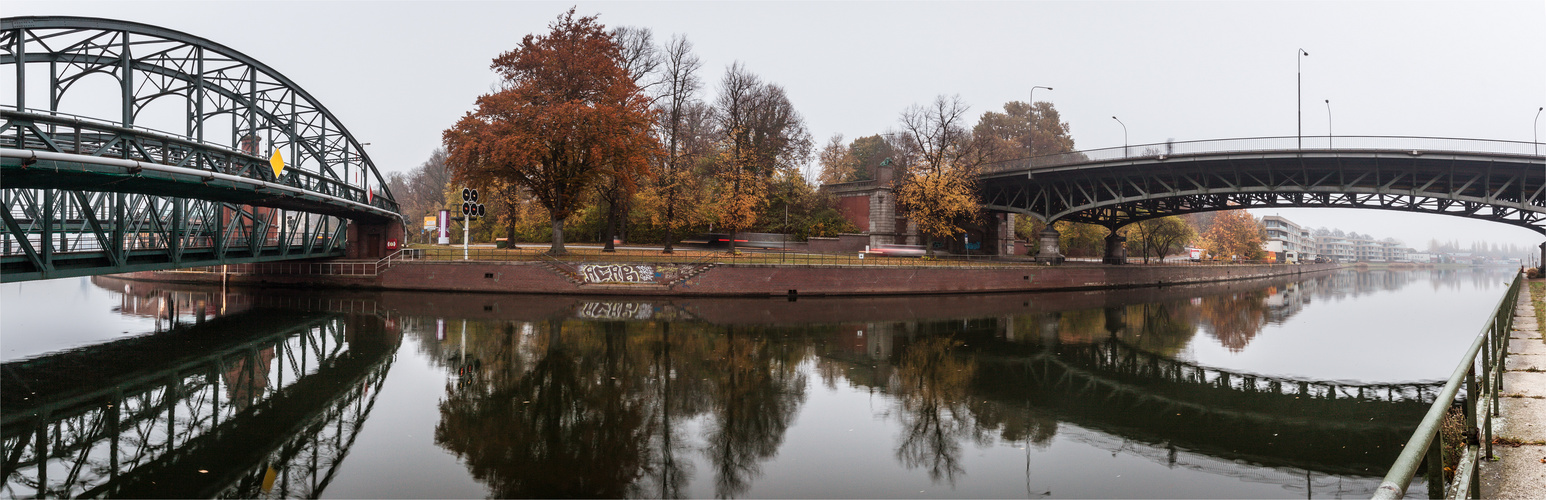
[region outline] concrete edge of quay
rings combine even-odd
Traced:
[[[1066,265],[1062,266],[1010,265],[966,266],[887,266],[744,264],[705,264],[701,265],[597,263],[604,266],[659,266],[671,274],[643,283],[587,282],[584,276],[567,275],[545,262],[449,261],[401,261],[375,275],[356,275],[243,272],[251,268],[232,265],[229,272],[147,271],[114,275],[132,280],[253,286],[382,290],[563,295],[768,297],[773,296],[867,296],[999,293],[1117,289],[1242,280],[1321,272],[1347,267],[1341,264],[1265,265],[1261,264],[1179,265]]]

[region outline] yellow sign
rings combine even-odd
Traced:
[[[280,177],[284,169],[284,162],[280,152],[277,148],[270,159],[270,164],[276,178]]]

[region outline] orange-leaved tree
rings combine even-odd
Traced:
[[[639,178],[649,176],[648,163],[660,146],[650,133],[655,111],[622,65],[622,55],[613,37],[592,17],[575,18],[573,8],[551,24],[547,36],[526,35],[518,48],[497,57],[490,66],[504,79],[500,88],[477,99],[477,107],[443,135],[457,180],[471,186],[510,183],[526,188],[548,213],[552,226],[552,253],[564,253],[564,223],[585,198],[585,190],[602,178],[612,178],[631,191]]]
[[[1218,213],[1209,229],[1202,236],[1203,246],[1213,257],[1248,259],[1252,260],[1261,258],[1266,254],[1262,248],[1264,241],[1264,230],[1260,223],[1245,210],[1231,210]]]
[[[947,237],[963,231],[958,223],[976,217],[980,209],[976,193],[976,173],[984,158],[982,149],[963,123],[967,108],[958,97],[939,96],[929,107],[913,106],[902,115],[902,166],[896,186],[896,201],[909,220],[915,222],[920,232],[935,238]]]

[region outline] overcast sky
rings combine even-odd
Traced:
[[[1531,141],[1537,108],[1546,105],[1546,2],[994,2],[990,3],[660,2],[34,2],[7,0],[3,15],[78,15],[123,19],[167,27],[211,39],[263,61],[302,86],[340,118],[384,171],[407,170],[421,163],[440,143],[441,131],[453,124],[495,80],[488,63],[530,33],[545,33],[547,25],[571,5],[606,24],[650,27],[660,40],[679,33],[691,39],[704,63],[705,99],[730,63],[739,61],[760,77],[783,86],[819,144],[837,132],[850,139],[894,128],[901,110],[939,95],[959,94],[976,115],[1028,97],[1031,86],[1049,86],[1034,96],[1057,106],[1080,149],[1122,146],[1124,121],[1130,144],[1253,136],[1293,136],[1296,131],[1296,52],[1302,47],[1304,135],[1408,135]],[[1257,215],[1277,213],[1301,223],[1398,238],[1422,250],[1431,238],[1539,244],[1543,238],[1526,229],[1453,217],[1369,210],[1299,209],[1256,211]]]

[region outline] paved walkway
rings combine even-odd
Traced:
[[[1520,295],[1505,365],[1505,370],[1499,418],[1494,424],[1494,453],[1496,461],[1483,461],[1481,470],[1482,498],[1546,499],[1546,341],[1536,315],[1527,282]],[[1524,443],[1516,447],[1503,442]]]

